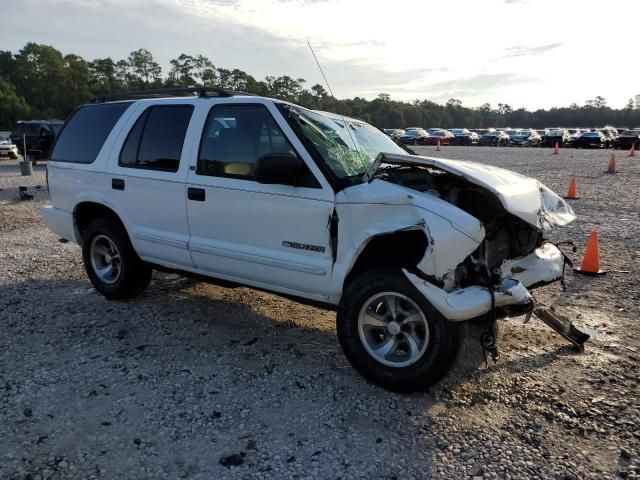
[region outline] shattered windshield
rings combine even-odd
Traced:
[[[363,175],[367,170],[379,153],[389,153],[406,154],[407,152],[397,145],[389,137],[367,123],[336,117],[331,117],[297,107],[289,107],[289,120],[296,123],[301,133],[315,148],[320,155],[322,159],[335,175],[341,178]]]

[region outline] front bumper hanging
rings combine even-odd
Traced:
[[[444,317],[451,321],[463,321],[483,316],[489,313],[495,315],[495,308],[514,306],[525,308],[529,311],[528,318],[533,313],[552,329],[581,349],[590,336],[577,328],[565,317],[556,313],[553,309],[536,303],[534,299],[526,287],[562,280],[567,257],[553,244],[547,242],[529,255],[516,259],[505,261],[501,267],[502,280],[492,293],[486,286],[476,285],[448,292],[404,269],[406,277]]]

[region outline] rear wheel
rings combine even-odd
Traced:
[[[458,324],[446,320],[414,287],[399,270],[388,268],[367,270],[354,280],[345,290],[337,315],[337,330],[340,343],[347,358],[358,372],[370,381],[384,388],[401,392],[424,391],[444,377],[454,362],[462,341],[462,330]]]
[[[85,269],[90,280],[96,289],[109,299],[123,299],[132,298],[142,293],[150,282],[152,271],[151,266],[140,259],[130,243],[127,233],[119,223],[111,219],[105,218],[97,218],[90,223],[83,236],[83,258]]]

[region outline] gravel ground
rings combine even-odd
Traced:
[[[604,174],[610,151],[562,150],[556,158],[549,149],[446,147],[439,153],[432,147],[416,148],[421,153],[490,163],[539,178],[554,190],[565,193],[571,175],[576,177],[580,199],[573,203],[579,220],[553,234],[553,239],[575,239],[581,257],[590,230],[599,229],[601,264],[610,273],[599,278],[568,276],[566,293],[556,284],[535,291],[539,301],[556,306],[594,336],[580,354],[535,318],[525,326],[520,318],[500,322],[501,359],[485,367],[478,344],[479,326],[470,326],[464,351],[452,373],[428,394],[396,395],[370,385],[351,368],[340,351],[335,337],[334,313],[295,303],[274,295],[245,288],[223,288],[156,272],[148,292],[131,302],[109,302],[95,292],[84,275],[78,246],[60,243],[44,226],[37,209],[47,201],[43,192],[32,202],[17,202],[17,186],[45,183],[41,166],[31,178],[20,177],[16,162],[0,161],[0,479],[78,478],[403,479],[640,478],[639,332],[640,193],[640,161],[617,151],[619,174]]]

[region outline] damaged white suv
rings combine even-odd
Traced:
[[[87,274],[97,290],[112,300],[137,296],[148,286],[153,268],[160,268],[248,285],[337,308],[337,336],[348,359],[361,374],[378,385],[400,391],[424,390],[441,378],[454,363],[462,338],[461,322],[531,312],[534,302],[527,288],[561,279],[565,260],[559,248],[543,239],[543,229],[571,222],[575,217],[567,203],[535,179],[485,165],[417,156],[365,122],[328,113],[317,112],[277,100],[217,90],[191,89],[178,91],[144,92],[123,97],[106,97],[77,109],[61,129],[48,164],[48,180],[52,205],[42,208],[48,227],[62,238],[80,243]]]

